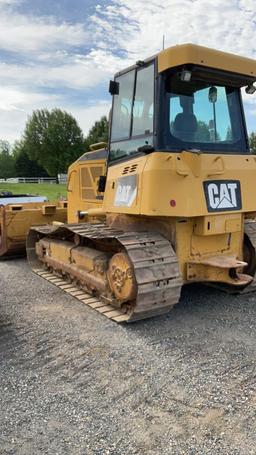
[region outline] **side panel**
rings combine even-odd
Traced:
[[[199,154],[187,152],[178,153],[170,153],[156,152],[149,155],[129,160],[122,164],[111,166],[108,171],[108,179],[104,199],[104,207],[107,212],[120,213],[140,214],[148,216],[189,217],[207,216],[213,213],[217,215],[221,213],[244,213],[256,211],[256,157],[248,155],[229,155]],[[132,175],[136,176],[136,181],[127,178]],[[209,207],[209,196],[212,202],[212,207]],[[136,185],[136,195],[134,195]]]
[[[84,222],[83,218],[79,220],[78,211],[85,211],[91,208],[101,208],[103,201],[103,194],[98,192],[98,183],[100,175],[105,175],[106,171],[106,161],[102,159],[100,160],[95,160],[77,161],[69,170],[67,191],[68,189],[68,223],[73,223]]]
[[[144,189],[142,189],[143,173],[147,159],[146,155],[142,157],[109,167],[108,171],[106,188],[105,190],[103,207],[107,212],[131,214],[141,214],[141,200]]]

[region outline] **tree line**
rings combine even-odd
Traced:
[[[6,141],[0,140],[0,178],[21,177],[57,177],[61,173],[67,173],[68,166],[72,163],[85,152],[89,150],[89,146],[94,143],[108,141],[108,131],[109,127],[107,118],[105,116],[94,123],[87,136],[84,135],[76,120],[71,114],[59,109],[54,109],[50,111],[46,109],[42,109],[34,111],[27,121],[24,132],[20,140],[16,141],[13,147]],[[256,133],[252,132],[249,137],[251,153],[256,154]],[[200,134],[208,140],[209,130],[201,121],[200,130]]]
[[[249,138],[250,144],[250,149],[253,154],[256,154],[256,133],[254,132],[252,132]]]
[[[42,109],[34,111],[28,120],[21,138],[12,147],[8,141],[0,140],[0,178],[23,177],[44,177],[49,176],[57,178],[58,174],[63,173],[67,173],[68,166],[73,163],[76,159],[89,149],[90,144],[101,142],[107,142],[108,138],[108,121],[105,116],[94,123],[87,136],[84,135],[76,120],[71,114],[59,109],[54,109],[50,111],[46,109]]]

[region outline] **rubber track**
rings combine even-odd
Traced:
[[[31,232],[38,233],[41,238],[48,234],[52,238],[65,239],[75,234],[85,239],[96,242],[106,242],[115,246],[116,251],[125,250],[133,263],[138,289],[136,305],[118,309],[105,301],[104,297],[92,296],[77,286],[70,284],[41,267],[41,263],[35,257],[34,247],[29,238],[27,252],[33,271],[97,311],[116,322],[131,322],[166,313],[179,301],[182,282],[176,255],[169,241],[158,233],[144,232],[125,232],[113,229],[103,224],[94,225],[84,224],[64,225],[60,227],[51,226],[34,227]]]

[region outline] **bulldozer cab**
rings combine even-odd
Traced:
[[[155,151],[171,151],[180,152],[186,150],[198,151],[205,153],[238,154],[249,154],[249,148],[241,96],[241,87],[252,87],[255,80],[255,64],[250,66],[249,59],[243,59],[239,66],[238,57],[192,45],[185,45],[167,49],[151,59],[137,62],[135,66],[117,74],[110,86],[110,91],[113,96],[109,161],[110,165],[141,155]]]

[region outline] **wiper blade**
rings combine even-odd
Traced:
[[[187,148],[183,149],[183,151],[188,151],[192,153],[198,154],[202,154],[203,153],[202,150],[194,148],[189,147],[185,147]]]

